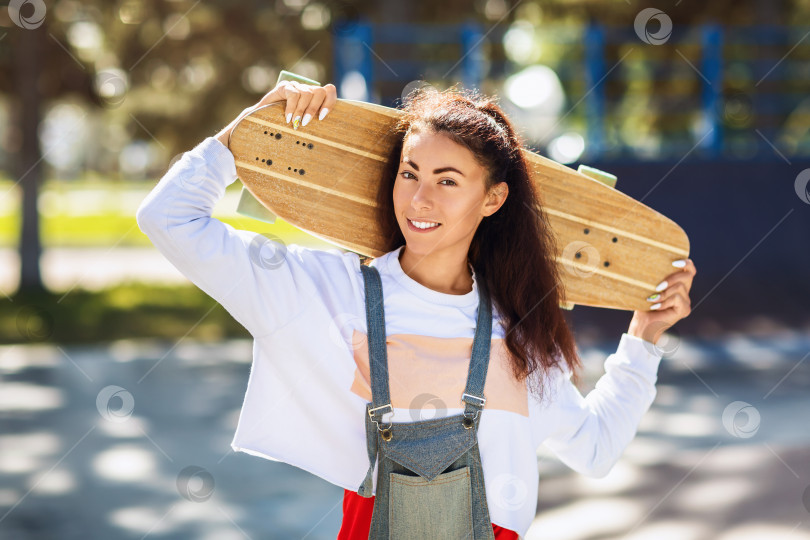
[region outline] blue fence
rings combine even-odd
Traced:
[[[584,158],[591,160],[670,160],[677,159],[782,160],[810,156],[810,98],[810,28],[801,27],[701,25],[675,28],[664,44],[646,43],[632,28],[593,24],[582,26],[549,25],[534,29],[544,42],[557,48],[558,55],[540,60],[557,74],[565,94],[565,105],[552,132],[532,143],[540,149],[552,137],[567,132],[581,133],[585,140]],[[443,87],[455,83],[499,93],[504,79],[526,67],[508,60],[502,40],[509,27],[485,28],[475,23],[456,25],[379,25],[358,21],[334,26],[334,81],[355,80],[354,92],[362,84],[368,99],[394,107],[410,82],[421,79]]]

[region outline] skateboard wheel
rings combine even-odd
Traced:
[[[577,172],[578,172],[593,179],[601,182],[609,187],[614,188],[617,180],[616,176],[592,167],[583,165],[579,165]]]

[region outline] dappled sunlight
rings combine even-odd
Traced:
[[[672,503],[684,511],[697,514],[712,514],[721,513],[749,498],[756,493],[757,485],[753,479],[742,476],[738,476],[723,478],[713,476],[704,480],[697,480],[683,487],[672,495]]]
[[[63,468],[46,471],[41,471],[29,477],[27,488],[31,490],[36,490],[38,495],[50,496],[66,495],[74,491],[78,488],[78,484],[75,475],[72,471]]]
[[[695,520],[683,519],[685,520],[664,520],[641,527],[637,530],[621,538],[624,540],[706,540],[711,529],[705,524]]]
[[[615,465],[611,471],[603,478],[593,478],[582,475],[577,475],[572,479],[577,489],[581,490],[581,492],[587,492],[599,495],[618,493],[629,490],[640,483],[643,475],[642,469],[627,462],[621,461]]]
[[[41,411],[59,408],[65,403],[64,393],[60,389],[24,382],[4,382],[0,394],[0,411],[6,412],[11,411]]]
[[[718,536],[715,540],[807,540],[808,536],[806,529],[802,530],[796,527],[801,524],[797,521],[797,523],[780,525],[763,523],[748,524],[734,527]]]
[[[121,444],[101,452],[95,456],[92,463],[95,473],[100,477],[107,480],[121,482],[139,482],[147,480],[155,475],[156,471],[155,459],[152,453],[138,446]]]
[[[628,498],[610,497],[612,498],[593,498],[576,501],[563,507],[544,510],[533,522],[526,536],[526,540],[577,540],[589,538],[599,535],[617,533],[628,528],[643,515],[643,504]]]

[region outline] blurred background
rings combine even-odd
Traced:
[[[250,369],[249,334],[159,255],[135,224],[135,209],[172,163],[206,137],[213,135],[270,89],[283,69],[336,85],[339,96],[395,106],[417,86],[474,88],[497,95],[530,148],[574,168],[584,163],[618,175],[617,188],[671,218],[687,231],[698,272],[691,293],[693,313],[669,331],[655,403],[618,466],[603,480],[588,479],[570,472],[541,448],[538,514],[528,538],[806,539],[810,537],[810,429],[807,419],[810,341],[810,0],[635,1],[541,0],[349,1],[305,0],[159,0],[77,1],[13,0],[0,11],[0,538],[334,538],[340,523],[342,490],[290,466],[230,452],[229,446]],[[577,306],[569,315],[587,370],[583,394],[593,386],[632,314]],[[238,215],[239,182],[231,186],[213,215],[239,228],[271,233],[287,243],[332,248],[280,220],[271,225]]]

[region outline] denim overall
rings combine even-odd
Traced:
[[[466,408],[462,414],[422,421],[389,423],[381,427],[383,413],[394,412],[390,400],[382,285],[378,271],[373,267],[361,265],[365,286],[372,402],[367,404],[366,431],[370,468],[357,493],[364,497],[372,497],[374,461],[379,457],[376,491],[369,540],[482,539],[495,540],[487,504],[483,473],[477,441],[477,430],[485,400],[483,393],[490,353],[491,329],[491,309],[489,299],[480,282],[478,317],[465,391],[460,397]]]

